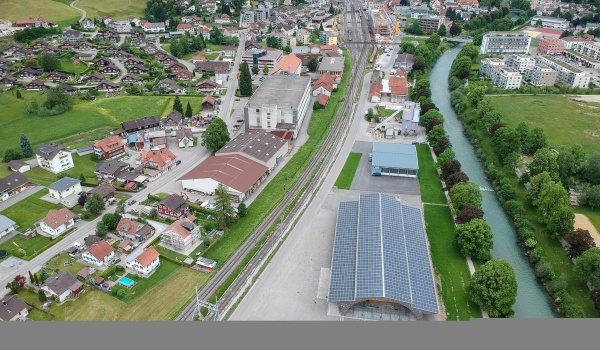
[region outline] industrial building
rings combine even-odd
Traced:
[[[328,299],[329,302],[337,304],[341,315],[346,315],[352,309],[370,304],[391,305],[401,314],[410,314],[418,320],[426,320],[434,318],[439,312],[439,305],[427,239],[425,232],[421,210],[404,205],[392,195],[376,194],[361,194],[358,201],[341,202],[339,206],[335,234]]]
[[[371,173],[376,176],[383,175],[388,176],[417,177],[418,169],[419,169],[416,149],[415,145],[401,144],[381,143],[375,142],[373,143],[372,156]]]
[[[483,37],[480,49],[480,54],[496,54],[500,55],[515,54],[527,54],[530,48],[531,38],[528,33],[511,33],[487,32]]]
[[[295,140],[301,127],[311,99],[311,77],[284,75],[273,75],[266,76],[264,81],[255,92],[244,108],[244,121],[245,131],[251,130],[260,130],[269,131],[276,130],[293,132]]]
[[[247,132],[237,136],[214,154],[218,156],[239,154],[248,158],[265,166],[270,170],[274,169],[276,166],[282,162],[284,157],[289,152],[289,142],[286,140],[270,133],[264,132]]]

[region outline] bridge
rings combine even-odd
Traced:
[[[472,42],[473,40],[473,38],[469,36],[458,36],[454,37],[445,37],[446,41],[451,42],[457,42],[461,43]]]

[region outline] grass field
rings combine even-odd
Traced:
[[[419,168],[418,175],[421,193],[421,198],[424,203],[445,204],[447,203],[437,171],[428,145],[416,145],[417,151]]]
[[[77,276],[77,273],[87,266],[68,256],[67,252],[62,252],[51,259],[45,264],[48,268],[47,272],[50,274],[52,273],[50,271],[60,270],[58,271],[67,271],[73,275],[73,276]],[[65,267],[65,263],[70,263],[71,263],[66,266]]]
[[[2,0],[0,3],[0,17],[15,22],[20,19],[35,18],[42,15],[48,22],[57,21],[71,20],[76,17],[78,20],[81,14],[78,10],[72,8],[60,2],[49,0]]]
[[[91,155],[78,156],[75,152],[72,156],[75,167],[63,172],[68,176],[79,179],[81,174],[84,174],[87,183],[98,183],[98,180],[95,175],[94,168],[97,163],[93,159],[92,161]],[[45,170],[40,167],[36,167],[25,173],[25,176],[31,181],[46,186],[57,181],[58,180],[57,175]],[[0,178],[4,177],[9,175],[11,171],[8,168],[5,163],[0,162]],[[89,142],[84,144],[90,144]]]
[[[457,250],[453,244],[454,224],[449,207],[436,205],[424,205],[424,213],[428,238],[430,245],[432,260],[436,274],[439,278],[437,284],[443,299],[447,315],[447,320],[467,320],[471,318],[478,318],[482,317],[480,308],[469,303],[465,288],[470,279],[470,274],[465,259]]]
[[[40,142],[59,141],[66,147],[76,147],[88,144],[101,136],[105,137],[107,132],[118,128],[121,122],[141,117],[154,115],[160,117],[165,116],[172,111],[174,96],[121,96],[108,99],[102,98],[95,101],[82,101],[73,96],[71,110],[56,116],[50,116],[26,115],[25,110],[25,99],[35,99],[40,104],[45,100],[46,96],[37,92],[23,92],[24,100],[19,100],[9,94],[0,94],[0,108],[3,112],[0,116],[0,139],[2,143],[1,151],[10,148],[19,147],[19,139],[20,133],[25,133],[34,149]],[[180,98],[184,108],[189,100],[194,111],[198,112],[202,97],[192,96],[185,96]],[[103,134],[99,135],[98,131],[102,130]]]
[[[568,148],[576,142],[582,145],[587,154],[600,153],[600,103],[582,103],[569,101],[569,97],[548,95],[544,96],[490,96],[493,107],[502,113],[504,122],[511,126],[516,127],[519,123],[524,121],[531,129],[537,127],[541,127],[552,148],[560,149]]]
[[[63,71],[72,73],[76,73],[78,74],[84,72],[88,67],[89,66],[83,61],[79,64],[75,64],[72,59],[73,58],[63,58],[61,59],[60,60],[60,70]]]
[[[37,221],[44,217],[50,209],[60,209],[62,206],[41,200],[40,198],[48,193],[48,189],[43,189],[9,207],[0,213],[10,218],[19,225],[19,231],[24,232],[25,229],[32,226]]]
[[[103,16],[108,16],[116,20],[123,20],[131,16],[139,17],[143,15],[146,4],[146,0],[106,0],[102,1],[92,0],[79,0],[76,6],[86,11],[87,13],[87,18],[92,18],[96,17],[100,19]]]
[[[342,169],[340,174],[334,185],[340,189],[350,189],[352,182],[359,164],[362,154],[358,153],[351,152],[348,157]]]
[[[165,259],[162,259],[158,268],[149,278],[141,278],[133,274],[128,274],[125,276],[135,281],[134,287],[128,288],[117,284],[113,288],[114,291],[125,290],[126,294],[121,301],[128,303],[142,296],[155,285],[160,283],[177,270],[181,268],[181,266]]]

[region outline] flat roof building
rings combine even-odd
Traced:
[[[381,175],[409,177],[416,177],[419,168],[415,145],[401,144],[381,143],[375,142],[373,143],[372,158],[372,174],[377,176]]]
[[[555,59],[549,56],[537,56],[536,61],[538,65],[545,65],[557,71],[557,81],[567,86],[572,88],[576,87],[583,88],[588,88],[590,81],[590,76],[584,72],[564,62]]]
[[[501,55],[510,54],[527,54],[530,46],[531,38],[528,33],[511,33],[487,32],[483,37],[481,46],[480,47],[480,54],[497,54]]]
[[[541,21],[542,27],[547,28],[563,30],[567,30],[569,27],[569,23],[566,19],[560,18],[551,17],[543,16],[533,16],[530,21],[530,25],[533,26],[537,25],[538,21]]]
[[[520,54],[516,54],[510,56],[506,61],[507,66],[516,70],[523,74],[527,70],[532,68],[535,64],[535,59],[528,55]]]
[[[564,43],[561,39],[553,37],[544,37],[539,40],[537,49],[539,53],[544,54],[562,54],[564,49]]]
[[[518,70],[512,68],[506,67],[502,67],[494,70],[492,77],[492,83],[497,86],[504,89],[516,89],[520,87],[522,80],[522,76]]]
[[[295,140],[300,129],[310,103],[311,93],[311,81],[310,77],[285,75],[273,75],[266,76],[264,81],[255,92],[244,108],[244,121],[245,131],[252,129],[264,130],[268,132],[272,130],[284,130],[293,131]]]
[[[541,65],[536,65],[525,72],[525,78],[531,85],[538,86],[552,86],[555,84],[557,77],[557,72],[551,68],[547,66]]]
[[[284,139],[267,132],[256,132],[250,131],[237,136],[215,153],[216,156],[240,154],[267,167],[270,170],[274,169],[276,165],[282,162],[285,155],[288,151],[288,141]]]

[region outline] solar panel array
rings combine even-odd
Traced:
[[[419,209],[405,206],[391,196],[380,194],[362,194],[359,201],[340,202],[336,231],[332,264],[329,300],[333,302],[375,298],[387,298],[411,305],[417,309],[433,313],[439,313],[437,298],[430,261],[429,251]]]

